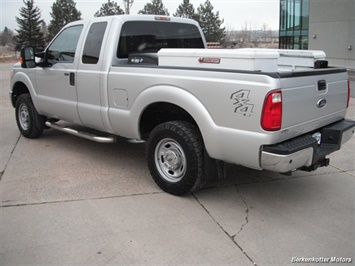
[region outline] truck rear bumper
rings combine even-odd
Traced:
[[[327,166],[330,160],[325,157],[335,151],[339,150],[344,143],[351,139],[355,130],[355,121],[343,120],[319,129],[317,132],[321,134],[321,139],[320,143],[310,134],[306,134],[296,138],[274,145],[266,145],[262,147],[261,156],[261,163],[262,169],[268,170],[276,172],[285,173],[298,169],[302,170],[311,171],[315,170],[320,166]]]

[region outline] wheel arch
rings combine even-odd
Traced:
[[[138,130],[141,138],[146,139],[149,135],[150,131],[154,129],[154,127],[162,123],[175,120],[186,121],[196,125],[201,134],[205,144],[214,130],[216,126],[209,112],[196,96],[183,89],[171,86],[155,86],[157,87],[150,88],[142,92],[137,98],[136,102],[132,108],[132,112],[136,114]]]
[[[29,77],[25,74],[21,72],[16,74],[15,75],[12,80],[13,80],[13,84],[11,88],[12,88],[10,92],[11,102],[14,108],[16,104],[16,101],[20,95],[25,94],[23,93],[28,93],[30,94],[33,101],[35,100],[33,96],[35,93],[34,87]]]
[[[30,93],[26,85],[22,82],[16,82],[13,87],[12,90],[11,97],[11,101],[14,108],[16,104],[16,102],[18,98],[21,94]]]
[[[142,139],[146,140],[153,129],[160,124],[167,122],[178,120],[188,122],[198,126],[195,120],[186,110],[179,106],[175,104],[167,102],[154,102],[147,106],[142,113],[140,119],[139,124],[139,128],[140,134]]]

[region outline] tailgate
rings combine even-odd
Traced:
[[[326,69],[321,69],[298,72],[290,72],[280,73],[280,86],[282,90],[283,112],[282,125],[282,129],[286,130],[294,136],[306,133],[344,118],[346,113],[348,94],[348,85],[346,69],[338,68],[328,68]]]

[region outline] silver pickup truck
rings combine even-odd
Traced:
[[[146,141],[146,153],[149,170],[156,183],[165,191],[177,195],[182,195],[199,188],[207,181],[223,176],[223,163],[227,162],[255,169],[287,173],[297,170],[311,171],[329,164],[327,155],[339,149],[354,133],[355,122],[344,119],[349,103],[350,91],[346,69],[329,67],[323,52],[317,51],[251,49],[206,49],[206,43],[199,25],[193,20],[160,16],[129,16],[121,15],[74,22],[65,26],[43,52],[35,54],[35,47],[24,47],[21,51],[21,62],[13,66],[10,94],[11,103],[15,108],[17,124],[22,135],[28,138],[38,138],[48,127],[95,141],[105,143],[114,142],[117,136]]]

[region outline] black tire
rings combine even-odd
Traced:
[[[27,138],[37,138],[41,136],[43,132],[45,121],[45,117],[38,114],[38,113],[34,106],[30,94],[23,94],[18,97],[16,104],[16,119],[17,125],[22,135]]]
[[[203,185],[204,181],[203,179],[204,149],[202,138],[198,128],[193,124],[183,121],[173,121],[158,125],[151,133],[147,142],[147,149],[146,153],[147,157],[148,167],[153,178],[159,187],[166,192],[175,195],[183,195],[198,189]]]

